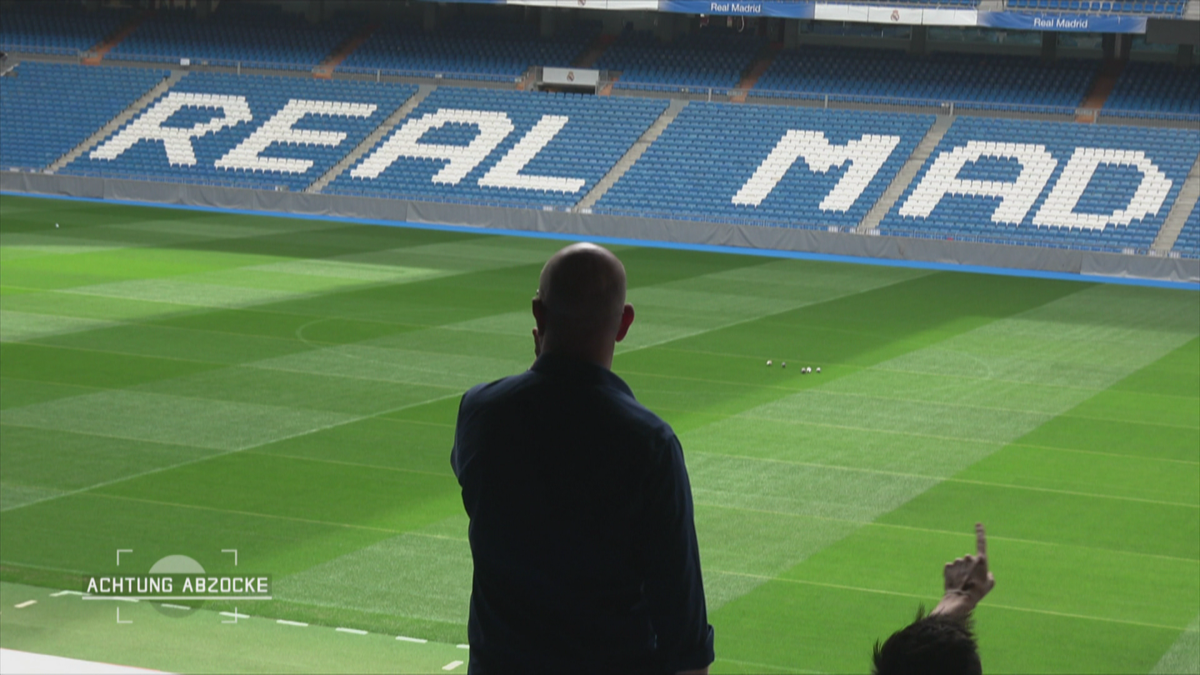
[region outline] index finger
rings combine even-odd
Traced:
[[[986,541],[986,536],[983,524],[981,523],[976,523],[975,527],[976,537],[976,548],[978,556],[985,557],[987,548]]]

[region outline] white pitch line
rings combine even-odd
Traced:
[[[219,612],[220,615],[229,617],[237,619],[244,618],[250,618],[250,615],[241,614],[235,611],[236,612]]]
[[[18,609],[22,609],[30,606],[37,603],[37,600],[29,600],[13,606]]]
[[[425,639],[415,638],[404,636],[397,636],[395,639],[399,641],[402,641],[420,644],[426,644],[428,641]]]
[[[350,628],[338,627],[334,631],[348,633],[358,635],[368,635],[369,631],[363,630]]]
[[[307,623],[287,620],[282,619],[278,619],[277,622],[278,624],[285,625],[301,627],[306,627],[310,624]]]
[[[459,644],[455,646],[457,647],[455,648],[464,649],[470,649],[469,644]]]
[[[458,667],[462,665],[464,662],[460,660],[455,660],[442,667],[442,671],[448,671],[453,670]]]
[[[185,610],[191,610],[192,608],[187,606],[165,603],[160,603],[160,606],[166,608]]]
[[[50,597],[61,597],[65,595],[74,595],[83,596],[84,593],[77,591],[67,590],[63,590],[58,592],[50,594]]]

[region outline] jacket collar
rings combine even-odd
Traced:
[[[613,387],[632,397],[632,392],[628,385],[618,376],[608,369],[594,363],[580,359],[551,353],[545,353],[538,357],[531,367],[531,371],[551,377],[576,380],[581,382]]]

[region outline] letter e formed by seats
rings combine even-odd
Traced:
[[[241,96],[172,92],[160,100],[131,124],[89,154],[90,159],[114,160],[142,140],[162,141],[170,165],[194,166],[197,162],[192,140],[253,119],[245,97]],[[169,118],[184,107],[219,108],[222,116],[199,122],[188,128],[162,126]]]
[[[228,169],[263,170],[297,174],[306,173],[315,163],[308,159],[275,158],[270,162],[260,154],[273,144],[290,142],[298,145],[337,146],[346,138],[347,133],[338,131],[298,130],[293,126],[306,116],[318,114],[329,116],[370,117],[379,106],[373,104],[349,103],[330,101],[291,99],[288,103],[246,139],[215,162],[217,168]]]

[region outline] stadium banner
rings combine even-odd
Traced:
[[[860,5],[845,5],[818,3],[813,11],[815,20],[836,21],[868,22],[870,11],[868,7]]]
[[[977,10],[947,9],[931,9],[927,8],[922,10],[922,25],[956,26],[977,26]]]
[[[868,12],[868,23],[884,23],[914,25],[921,25],[923,21],[923,9],[886,7],[869,7]]]
[[[1010,12],[978,12],[977,26],[1022,30],[1111,33],[1123,33],[1144,34],[1146,31],[1147,17],[1121,16],[1101,16],[1054,14],[1034,14]]]
[[[814,2],[787,2],[776,0],[739,1],[731,0],[661,0],[658,4],[657,10],[663,12],[715,15],[775,17],[803,19],[814,19]],[[621,9],[625,9],[626,2],[614,2],[613,5],[619,5]]]
[[[597,87],[600,79],[600,70],[589,69],[543,67],[542,72],[542,83],[547,84],[580,87]]]
[[[909,25],[975,26],[977,22],[977,10],[915,8],[888,6],[871,7],[860,5],[853,5],[818,3],[815,8],[814,18],[818,20],[839,21],[849,21],[867,23]]]

